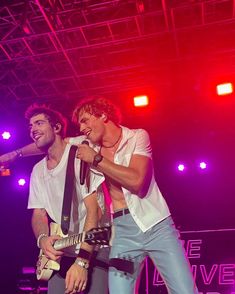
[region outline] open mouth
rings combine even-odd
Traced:
[[[34,135],[33,138],[33,139],[35,142],[39,140],[42,136],[43,135],[36,134],[38,135]]]
[[[91,135],[91,130],[87,131],[84,133],[87,138],[89,138],[90,133]]]

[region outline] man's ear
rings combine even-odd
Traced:
[[[105,115],[104,112],[101,116],[101,120],[102,119],[105,121],[103,122],[107,122],[108,118],[107,120],[107,115]]]
[[[59,133],[61,131],[61,127],[62,127],[60,123],[58,123],[54,126],[54,131],[55,129],[56,133]]]

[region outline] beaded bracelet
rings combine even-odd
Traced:
[[[40,248],[41,248],[40,245],[40,240],[44,237],[48,237],[48,235],[44,233],[43,233],[39,235],[37,239],[37,247]]]

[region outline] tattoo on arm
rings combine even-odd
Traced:
[[[34,209],[32,217],[32,228],[35,236],[37,239],[39,235],[43,233],[48,234],[49,234],[49,232],[48,219],[47,214],[45,209]]]

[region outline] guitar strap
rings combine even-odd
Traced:
[[[61,227],[63,234],[67,235],[69,230],[70,221],[71,209],[72,197],[75,187],[74,183],[75,181],[74,161],[76,153],[77,147],[78,146],[71,146],[69,153],[68,161],[67,165],[64,192],[63,204],[62,208],[61,223]]]

